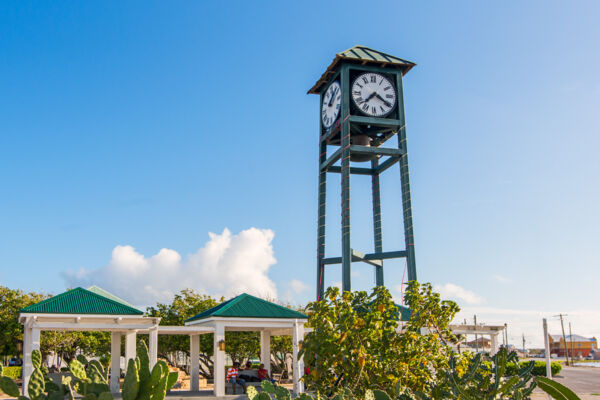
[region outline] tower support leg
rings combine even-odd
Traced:
[[[351,291],[351,266],[352,258],[350,242],[350,147],[351,143],[350,132],[350,122],[345,120],[349,112],[349,91],[347,87],[349,84],[349,74],[348,65],[343,65],[341,72],[341,80],[343,97],[342,100],[342,110],[340,118],[342,122],[341,131],[341,145],[342,149],[341,168],[341,212],[342,218],[341,225],[342,247],[342,291]]]
[[[318,200],[318,229],[317,236],[318,240],[317,247],[317,300],[322,300],[325,288],[324,281],[324,267],[323,260],[325,256],[325,244],[326,222],[326,182],[327,172],[324,170],[320,170],[319,173]],[[319,167],[327,159],[327,143],[323,140],[320,145]]]
[[[398,102],[398,113],[401,126],[398,133],[398,148],[404,152],[399,161],[401,180],[402,198],[403,216],[405,243],[407,255],[407,259],[408,281],[417,280],[415,257],[414,240],[413,223],[411,201],[408,161],[408,154],[406,138],[405,116],[404,109],[402,83],[402,79],[401,75],[397,75],[397,86],[399,95]]]
[[[380,188],[380,183],[379,174],[372,174],[372,190],[373,212],[374,243],[374,253],[383,253],[382,238],[381,211]],[[383,265],[375,267],[375,276],[376,286],[383,286],[384,284]],[[378,158],[371,161],[372,170],[376,170],[379,164]]]

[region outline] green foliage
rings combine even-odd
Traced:
[[[35,399],[40,398],[45,389],[45,381],[44,376],[42,372],[39,368],[35,368],[29,380],[27,388],[27,392],[30,398]]]
[[[355,395],[363,396],[367,388],[378,388],[392,393],[398,381],[411,390],[426,392],[439,373],[448,368],[450,349],[448,343],[455,339],[448,326],[459,308],[454,302],[440,300],[439,294],[433,292],[430,284],[420,285],[416,282],[410,282],[406,292],[405,301],[413,316],[401,333],[397,333],[398,323],[397,316],[399,311],[386,287],[376,287],[370,295],[365,292],[344,292],[341,296],[338,288],[329,288],[321,301],[311,303],[306,307],[309,317],[308,324],[313,330],[306,335],[301,352],[312,373],[304,378],[308,388],[323,393],[331,393],[338,390],[333,387],[338,383]]]
[[[22,376],[22,367],[14,366],[11,366],[7,367],[3,367],[1,375],[4,376],[8,377],[12,379],[20,379]]]
[[[49,296],[36,293],[26,293],[20,290],[13,290],[0,285],[0,354],[5,355],[18,355],[17,343],[23,340],[23,327],[18,320],[18,316],[21,309],[30,305],[39,302]]]
[[[85,368],[85,365],[81,363],[82,362],[76,359],[70,362],[69,367],[70,371],[73,375],[73,376],[81,381],[85,382],[89,381]]]
[[[546,376],[546,361],[535,361],[532,371],[532,375],[537,376]],[[511,376],[517,374],[519,369],[530,363],[526,361],[522,361],[517,364],[512,362],[507,365],[506,375]],[[561,363],[555,362],[551,362],[551,371],[553,376],[559,374],[562,369]]]
[[[172,387],[176,383],[178,374],[176,372],[170,373],[168,366],[163,360],[159,360],[155,365],[151,372],[149,367],[150,363],[147,346],[144,341],[139,341],[137,349],[137,356],[135,361],[130,359],[128,363],[128,367],[123,386],[122,393],[123,400],[164,400],[166,394]]]
[[[1,378],[0,376],[0,390],[6,394],[7,395],[13,397],[18,397],[20,394],[19,389],[16,383],[10,378],[6,376],[2,376]]]
[[[516,352],[508,353],[505,347],[491,358],[490,366],[482,362],[482,354],[478,354],[467,363],[466,368],[457,366],[454,357],[451,357],[450,364],[451,369],[446,372],[441,382],[432,391],[437,398],[458,398],[466,400],[477,399],[491,400],[498,399],[528,399],[536,386],[531,374],[533,367],[533,362],[527,364],[521,368],[512,376],[507,376],[507,367],[510,362],[519,365]],[[449,392],[445,388],[449,386]]]
[[[539,387],[556,400],[580,400],[580,398],[572,391],[565,386],[557,382],[547,378],[540,376],[536,377],[536,381]]]

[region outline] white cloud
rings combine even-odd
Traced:
[[[506,277],[499,275],[493,275],[492,278],[496,281],[500,283],[508,283],[512,282],[512,280]]]
[[[433,290],[439,293],[442,299],[451,299],[471,305],[477,305],[483,303],[484,299],[473,292],[451,283],[447,283],[443,285],[435,285]]]
[[[209,233],[209,241],[196,252],[183,259],[177,251],[163,248],[155,255],[147,257],[139,253],[131,246],[117,246],[113,249],[111,261],[105,266],[98,269],[81,269],[77,271],[65,271],[62,275],[69,286],[84,286],[97,285],[137,305],[143,306],[161,302],[168,302],[181,289],[188,288],[215,296],[231,296],[244,292],[268,298],[277,298],[277,290],[275,284],[267,275],[268,271],[276,262],[273,252],[272,242],[274,235],[272,230],[251,228],[234,235],[227,228],[220,234]]]
[[[341,281],[337,281],[332,284],[332,287],[338,287],[341,291],[342,289],[342,283]]]
[[[303,282],[296,279],[292,279],[290,282],[290,286],[293,291],[294,292],[298,294],[308,289],[308,285],[307,285]]]

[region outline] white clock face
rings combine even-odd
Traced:
[[[356,106],[363,112],[368,115],[376,117],[383,117],[389,114],[393,109],[396,103],[396,91],[390,80],[380,74],[374,73],[364,73],[356,78],[352,85],[352,98]]]
[[[329,129],[337,119],[339,115],[340,111],[341,101],[341,87],[338,81],[334,81],[329,87],[325,93],[323,97],[322,110],[322,123],[325,129]]]

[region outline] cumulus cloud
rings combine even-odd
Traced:
[[[303,292],[308,289],[308,285],[307,285],[303,282],[296,279],[292,279],[290,282],[290,286],[293,291],[294,292],[298,294]]]
[[[273,252],[272,242],[274,235],[272,230],[251,228],[234,235],[226,228],[221,234],[209,233],[209,239],[201,249],[184,259],[177,251],[164,248],[151,257],[144,256],[128,245],[118,245],[113,250],[111,259],[106,266],[96,269],[81,269],[77,271],[70,270],[63,272],[63,276],[69,286],[84,286],[97,285],[137,305],[143,306],[161,302],[168,302],[181,289],[188,288],[215,296],[231,296],[244,292],[267,298],[277,299],[277,290],[275,284],[268,276],[268,271],[276,262]]]
[[[483,303],[483,298],[479,296],[473,292],[451,283],[447,283],[443,285],[435,285],[434,290],[440,294],[443,299],[451,299],[471,305],[477,305]]]

